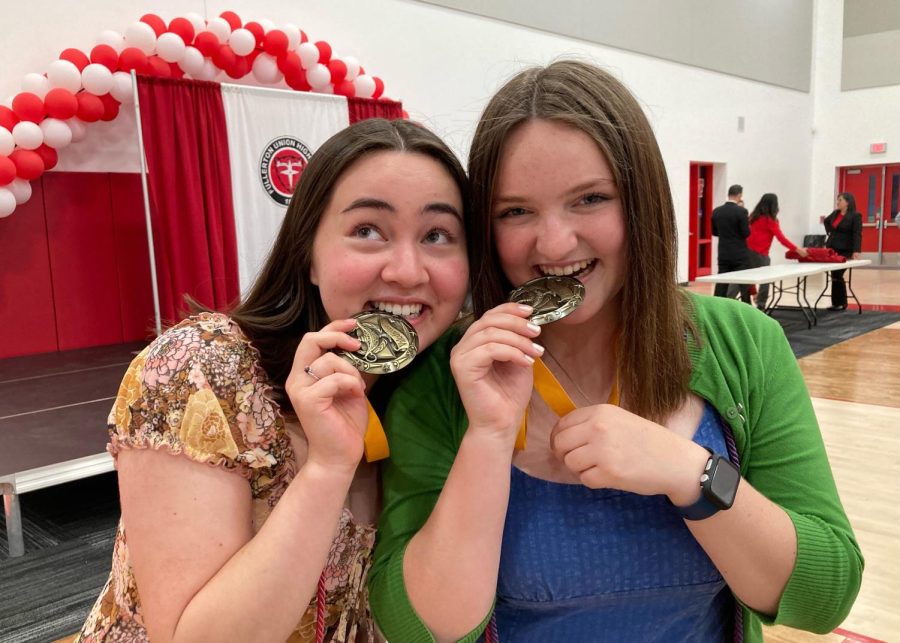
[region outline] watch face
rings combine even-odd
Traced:
[[[714,468],[710,475],[711,479],[709,485],[709,499],[721,509],[727,509],[731,507],[734,501],[740,478],[739,470],[729,461],[723,457],[715,458]]]

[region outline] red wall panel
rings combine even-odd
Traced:
[[[32,182],[33,195],[29,201],[17,207],[13,214],[0,220],[0,358],[54,351],[58,349],[50,266],[44,212],[42,181]]]
[[[109,174],[110,184],[119,296],[124,341],[135,341],[150,338],[154,335],[154,314],[149,256],[140,174]]]
[[[108,175],[96,173],[50,173],[44,176],[44,196],[50,254],[50,262],[56,313],[59,350],[64,350],[122,342],[123,338],[116,263],[116,253]]]

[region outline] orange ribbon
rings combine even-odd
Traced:
[[[557,416],[562,417],[566,415],[577,408],[576,406],[557,379],[539,357],[533,365],[534,388],[542,399]],[[524,451],[526,444],[528,407],[526,407],[515,445],[515,449]],[[607,403],[615,405],[619,404],[618,378],[615,378]]]
[[[368,419],[366,432],[364,438],[364,445],[365,455],[367,462],[373,462],[387,458],[390,453],[388,443],[384,429],[380,420],[371,404],[367,400],[368,414]]]

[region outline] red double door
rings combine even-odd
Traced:
[[[900,229],[894,221],[900,211],[900,164],[857,166],[839,168],[839,192],[849,192],[855,197],[857,208],[863,219],[862,253],[873,259],[874,264],[900,264]]]

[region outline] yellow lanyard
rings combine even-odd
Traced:
[[[533,365],[534,388],[542,399],[557,416],[562,417],[566,415],[577,408],[556,378],[539,357]],[[526,407],[515,445],[516,450],[524,450],[526,445],[526,439],[528,412],[528,407]],[[607,404],[619,405],[619,399],[618,378],[615,378]]]
[[[364,438],[364,445],[365,455],[367,462],[372,462],[388,458],[390,453],[386,435],[380,420],[371,404],[367,400],[368,414],[368,419],[366,432]]]

